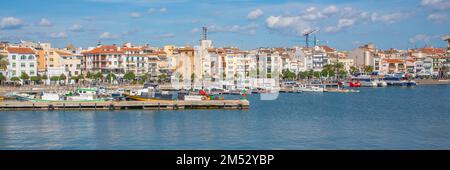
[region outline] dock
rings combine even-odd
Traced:
[[[131,109],[150,110],[171,110],[194,109],[213,109],[236,110],[244,110],[249,109],[249,101],[245,100],[221,100],[199,101],[187,101],[175,100],[173,101],[150,101],[152,102],[144,101],[113,101],[91,102],[45,102],[13,101],[6,101],[0,102],[0,111],[25,111],[60,110],[127,110]]]

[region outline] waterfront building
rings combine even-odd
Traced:
[[[349,58],[354,60],[354,62],[355,66],[362,69],[363,68],[366,66],[374,66],[375,64],[375,59],[374,61],[375,55],[380,51],[376,49],[374,44],[373,43],[369,43],[369,44],[364,45],[350,51],[348,55]],[[380,58],[376,60],[379,61],[383,58],[380,56],[377,57]]]
[[[32,48],[24,47],[7,47],[8,57],[7,76],[9,79],[13,77],[20,77],[22,73],[23,72],[29,75],[30,76],[36,76],[37,74],[37,68],[36,53]]]
[[[112,73],[117,74],[125,74],[125,63],[124,61],[125,55],[121,48],[114,44],[112,45],[101,45],[86,51],[82,52],[83,58],[83,71],[85,72],[89,71],[94,72],[100,72],[104,74]]]
[[[82,74],[82,69],[81,71],[82,65],[82,55],[80,54],[74,54],[69,51],[67,51],[57,50],[56,53],[61,57],[64,68],[65,75],[69,78],[78,76]]]

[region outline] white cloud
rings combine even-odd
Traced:
[[[343,18],[344,19],[339,19],[338,21],[338,25],[336,26],[331,26],[326,28],[325,31],[326,32],[330,33],[337,32],[343,29],[350,27],[354,25],[356,21],[355,19],[351,19]]]
[[[24,22],[20,19],[13,17],[5,17],[0,20],[0,29],[4,30],[15,29],[19,29],[24,26]]]
[[[380,15],[377,13],[373,13],[371,17],[371,20],[374,22],[379,21],[387,23],[394,23],[399,21],[402,20],[409,18],[413,14],[406,12],[393,12],[395,13],[391,13]]]
[[[150,14],[152,14],[156,12],[156,9],[154,8],[149,8],[147,12]]]
[[[109,40],[118,39],[118,36],[110,33],[108,32],[104,32],[98,37],[101,39],[105,40]]]
[[[248,12],[247,18],[253,20],[257,19],[261,16],[263,15],[263,11],[261,9],[257,9],[255,10],[254,10],[249,13]]]
[[[72,25],[69,29],[69,31],[74,32],[84,32],[85,30],[82,25],[76,24]]]
[[[166,13],[168,11],[167,8],[162,8],[158,11],[161,13]]]
[[[226,26],[212,25],[208,26],[208,31],[212,33],[220,32],[237,33],[247,33],[251,34],[253,32],[254,34],[255,30],[259,27],[257,24],[251,23],[253,24],[243,25],[238,25]]]
[[[168,9],[164,7],[163,8],[157,9],[153,8],[149,8],[147,11],[148,14],[153,14],[158,12],[161,13],[167,13],[168,11]]]
[[[431,37],[427,35],[422,34],[418,34],[413,37],[409,39],[409,42],[414,44],[415,43],[421,41],[426,42],[424,43],[428,43],[430,41]]]
[[[339,10],[335,5],[331,5],[323,9],[323,13],[326,15],[329,15],[337,13]]]
[[[43,18],[39,21],[38,26],[47,27],[52,26],[52,24],[47,18]]]
[[[172,33],[165,33],[167,34],[162,34],[155,37],[162,39],[165,38],[174,38],[176,35]]]
[[[429,14],[427,18],[428,20],[438,23],[443,23],[449,21],[450,21],[450,19],[448,15],[441,13],[431,13],[433,14]]]
[[[141,16],[141,14],[137,12],[132,12],[130,15],[130,17],[135,18],[140,18]]]
[[[200,31],[198,28],[193,28],[191,31],[191,33],[196,33]]]
[[[68,37],[67,33],[63,32],[58,32],[60,33],[51,33],[50,36],[52,38],[67,38]]]
[[[312,29],[311,24],[308,22],[304,21],[301,17],[297,16],[271,16],[266,19],[266,26],[269,28],[273,30],[277,30],[287,32],[292,32],[296,34],[297,35],[301,35],[306,32]]]
[[[450,0],[422,0],[421,3],[421,5],[427,8],[441,10],[450,9]]]

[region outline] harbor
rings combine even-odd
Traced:
[[[152,110],[171,110],[194,109],[223,109],[242,110],[249,109],[249,102],[246,100],[233,100],[211,101],[166,101],[119,101],[121,102],[113,101],[91,102],[24,102],[14,101],[0,102],[0,111],[25,111],[56,110],[80,110],[78,111],[87,110],[127,110],[131,109]]]

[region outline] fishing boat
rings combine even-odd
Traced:
[[[415,81],[411,80],[402,80],[402,78],[401,77],[393,76],[387,76],[383,79],[387,82],[387,85],[394,86],[415,86],[418,84]]]
[[[323,85],[300,85],[297,89],[298,92],[324,92],[324,91],[325,87],[324,89]]]
[[[138,101],[154,101],[169,100],[173,100],[175,96],[174,94],[167,91],[160,91],[157,84],[144,84],[144,87],[136,92],[131,91],[123,94],[127,99]]]
[[[40,98],[27,99],[30,101],[35,102],[63,102],[61,101],[68,102],[94,102],[111,100],[108,98],[99,98],[97,95],[97,91],[96,89],[84,88],[77,88],[74,93],[71,91],[66,94],[55,93],[51,93],[45,92],[41,93]]]

